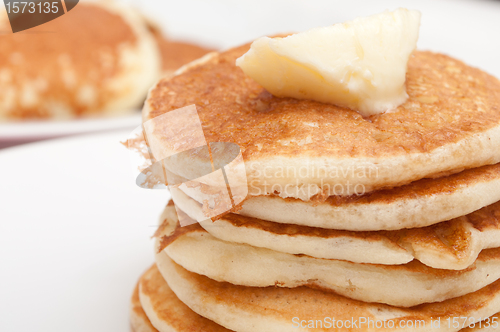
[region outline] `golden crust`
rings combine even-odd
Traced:
[[[152,325],[143,309],[139,299],[139,284],[135,287],[131,301],[131,307],[133,319],[131,321],[132,332],[159,332]],[[148,270],[147,275],[149,279],[148,282],[148,292],[146,295],[154,297],[168,296],[173,295],[170,290],[164,294],[162,294],[161,290],[165,290],[165,286],[168,286],[155,265]],[[190,316],[201,317],[189,309],[179,300],[177,300],[175,306],[171,308],[173,312],[188,313]],[[230,331],[214,323],[212,324],[220,329],[214,330],[215,331]],[[462,331],[473,331],[474,329],[467,328]],[[499,313],[491,317],[499,317]],[[202,319],[203,321],[207,321],[206,319]]]
[[[130,316],[131,326],[132,332],[158,332],[158,330],[153,327],[142,307],[139,297],[139,284],[137,284],[133,292],[131,299],[131,309]]]
[[[186,64],[199,58],[212,51],[212,50],[196,45],[188,43],[177,41],[172,41],[162,38],[158,42],[162,58],[162,65],[163,71],[173,74],[177,69]]]
[[[500,179],[500,163],[496,164],[466,170],[446,176],[434,178],[428,178],[415,181],[409,184],[388,189],[383,189],[365,193],[360,195],[340,196],[327,196],[319,194],[315,195],[310,198],[310,203],[313,207],[319,204],[326,204],[337,207],[358,204],[389,204],[417,197],[431,197],[435,195],[446,194],[452,194],[457,191],[479,183],[484,183]],[[266,196],[270,199],[283,200],[287,202],[301,201],[292,197],[282,198],[274,193]],[[171,174],[172,178],[176,179],[178,183],[185,182],[196,183],[196,181],[183,178],[175,174]],[[210,194],[210,187],[202,183],[199,183],[200,191],[205,194]],[[448,206],[442,208],[452,208],[454,207]]]
[[[388,204],[416,197],[430,197],[444,193],[451,194],[459,190],[478,183],[492,181],[500,178],[500,164],[495,164],[467,170],[447,176],[430,179],[422,179],[403,186],[382,190],[367,193],[363,195],[341,196],[330,196],[328,197],[316,196],[311,199],[313,205],[324,201],[333,206],[340,206],[350,204]],[[284,198],[288,201],[294,201],[294,198]],[[282,199],[277,196],[276,199]]]
[[[168,281],[172,283],[172,288],[180,298],[194,306],[200,312],[204,314],[213,314],[221,323],[234,322],[233,317],[237,313],[243,317],[250,317],[257,325],[258,320],[267,322],[271,320],[281,327],[285,324],[292,324],[293,317],[299,317],[305,320],[320,320],[333,315],[337,320],[349,320],[361,317],[384,320],[391,318],[397,325],[399,321],[410,320],[421,320],[440,319],[443,323],[447,318],[460,317],[485,317],[495,314],[499,308],[500,281],[495,282],[475,292],[456,298],[436,303],[424,304],[409,308],[398,308],[380,304],[367,303],[351,299],[332,293],[325,292],[306,287],[288,289],[276,287],[245,287],[223,282],[217,282],[206,277],[188,271],[170,260],[168,264]],[[213,307],[219,309],[215,315]],[[380,331],[389,331],[394,329],[388,328]],[[324,331],[328,329],[317,329]]]
[[[466,215],[424,227],[390,230],[347,230],[317,227],[305,224],[303,225],[290,222],[274,222],[258,217],[229,213],[215,220],[200,221],[201,226],[215,237],[225,241],[241,243],[291,254],[305,254],[318,258],[348,260],[358,263],[391,264],[404,264],[414,258],[428,266],[439,269],[461,270],[473,264],[480,252],[485,249],[500,247],[500,202],[496,202]],[[183,209],[194,218],[201,218],[202,205],[179,190],[171,188],[171,193],[179,209]],[[305,219],[317,213],[312,208],[302,213]],[[369,250],[368,254],[362,254],[362,250]],[[273,209],[271,205],[262,209]],[[403,203],[396,203],[399,207]],[[171,215],[171,220],[176,218]]]
[[[188,43],[176,41],[163,40],[163,42],[159,44],[161,53],[162,54],[163,70],[173,72],[182,66],[203,56],[208,53],[212,51],[212,50],[204,48],[200,46]]]
[[[190,43],[178,41],[173,41],[163,35],[161,29],[151,22],[146,22],[149,30],[153,35],[159,47],[162,60],[162,69],[166,75],[171,75],[182,66],[203,56],[208,53],[214,50]]]
[[[471,169],[443,177],[431,179],[422,179],[403,186],[370,192],[361,195],[341,196],[331,196],[315,195],[307,202],[292,198],[282,198],[275,194],[253,197],[248,196],[243,202],[241,214],[265,220],[288,224],[294,224],[326,228],[360,231],[389,230],[423,227],[469,214],[486,206],[497,202],[500,198],[500,193],[497,189],[500,183],[500,163]],[[204,200],[203,195],[209,196],[209,191],[202,182],[195,188],[196,180],[189,180],[169,172],[169,178],[176,183],[187,183],[182,192],[200,203]],[[312,222],[313,218],[308,217],[304,214],[292,220],[285,217],[279,213],[264,213],[262,211],[287,209],[282,206],[293,207],[301,207],[305,210],[314,211],[315,217],[324,212],[325,224],[316,224]],[[266,204],[266,208],[262,209],[262,204]]]
[[[338,157],[381,156],[419,152],[427,152],[448,143],[456,142],[476,133],[484,132],[500,123],[500,83],[496,78],[444,55],[427,52],[415,52],[408,64],[407,88],[410,99],[395,111],[373,116],[365,119],[354,111],[313,101],[274,97],[245,75],[233,62],[248,49],[247,45],[222,53],[217,61],[193,68],[186,73],[162,82],[152,91],[150,101],[150,118],[187,105],[196,104],[207,140],[211,142],[222,141],[235,143],[243,148],[245,159],[257,158],[261,159],[268,155],[302,155],[315,156],[334,155]],[[307,139],[313,143],[299,148],[293,145],[284,146],[275,143],[280,140],[302,141]],[[319,127],[308,127],[305,123],[314,124]]]
[[[430,251],[435,255],[452,258],[457,262],[469,262],[478,255],[478,250],[486,248],[478,248],[477,237],[481,236],[478,232],[483,233],[500,231],[500,201],[467,215],[426,227],[389,231],[347,231],[277,223],[230,213],[222,217],[223,221],[228,222],[236,227],[258,229],[275,234],[287,235],[292,237],[301,236],[320,238],[347,238],[363,240],[369,242],[384,241],[388,240],[397,247],[404,248],[410,252],[423,250]],[[424,264],[429,264],[424,257],[415,257],[421,259]]]
[[[163,278],[154,264],[141,278],[139,282],[140,286],[140,293],[149,299],[151,309],[162,323],[168,325],[173,331],[186,332],[197,332],[201,331],[208,332],[230,332],[230,331],[215,323],[195,313],[179,300],[170,288]]]
[[[412,241],[420,245],[434,246],[438,250],[442,250],[445,254],[449,252],[459,257],[465,255],[471,240],[466,233],[457,223],[444,223],[420,229],[398,231],[358,232],[327,230],[303,226],[278,224],[232,214],[227,214],[224,219],[240,227],[255,227],[279,234],[288,234],[292,236],[301,235],[323,237],[351,236],[355,238],[363,238],[374,241],[386,238],[392,241],[398,246],[403,246],[408,242]],[[195,233],[206,233],[208,232],[197,223],[182,227],[177,221],[166,218],[159,228],[158,234],[159,242],[157,248],[158,254],[178,239],[188,234]],[[449,278],[466,274],[477,267],[473,264],[466,268],[459,270],[436,269],[425,265],[416,259],[408,263],[399,265],[392,265],[370,264],[386,271],[409,271],[438,277]],[[500,260],[500,248],[482,250],[476,261]],[[170,227],[161,226],[175,223],[175,228],[172,233]],[[493,210],[500,212],[500,203]],[[500,228],[500,221],[497,220],[496,228]],[[169,231],[165,231],[168,227]]]
[[[272,96],[235,66],[235,59],[249,49],[247,44],[212,57],[203,63],[192,66],[173,78],[160,81],[151,92],[144,111],[144,121],[191,104],[196,105],[207,142],[232,142],[241,147],[252,197],[276,192],[282,197],[293,197],[308,201],[314,194],[349,196],[349,189],[336,194],[331,187],[338,184],[348,188],[349,184],[362,184],[365,192],[398,186],[423,178],[455,173],[464,169],[500,162],[500,154],[493,148],[500,140],[500,80],[445,55],[416,51],[409,61],[407,77],[408,101],[395,110],[366,118],[351,110],[309,100],[299,100]],[[312,192],[302,195],[294,190],[312,184]],[[363,179],[351,172],[359,167],[365,172]],[[176,149],[165,140],[164,148],[175,154]],[[190,177],[181,169],[172,170],[182,176]],[[307,175],[296,174],[302,167],[306,167]],[[295,175],[287,175],[288,167],[292,167]]]

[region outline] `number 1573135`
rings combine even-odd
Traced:
[[[6,2],[5,4],[8,14],[27,13],[33,13],[31,14],[38,13],[40,14],[45,13],[45,14],[54,13],[52,14],[58,13],[59,9],[58,4],[60,3],[56,1],[54,2]]]

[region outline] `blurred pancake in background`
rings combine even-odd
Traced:
[[[213,50],[201,46],[186,42],[177,40],[171,40],[163,34],[161,29],[152,21],[147,22],[150,31],[153,35],[159,47],[161,56],[163,76],[170,76],[174,74],[176,70],[184,65],[205,55]]]
[[[8,33],[0,35],[0,119],[46,119],[50,118],[59,119],[101,114],[121,113],[140,107],[149,88],[156,80],[161,67],[159,51],[154,39],[143,22],[142,17],[131,9],[112,2],[80,3],[66,14],[50,22],[19,33]],[[4,21],[1,30],[10,31],[8,23]]]
[[[0,120],[55,119],[124,114],[140,108],[150,87],[165,74],[171,74],[179,67],[205,54],[208,50],[186,43],[170,41],[164,38],[160,29],[151,27],[140,12],[113,1],[81,3],[68,13],[52,21],[28,30],[13,34],[5,16],[0,19],[0,109]]]

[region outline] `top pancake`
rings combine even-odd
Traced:
[[[496,147],[500,142],[500,83],[496,78],[445,55],[416,51],[409,61],[406,86],[409,97],[408,101],[393,111],[364,118],[355,111],[313,101],[274,97],[235,66],[235,60],[249,49],[249,44],[213,56],[186,68],[184,72],[170,79],[161,80],[151,92],[143,113],[145,121],[175,109],[195,103],[207,142],[219,141],[237,143],[241,148],[245,162],[251,195],[277,193],[284,197],[294,197],[306,200],[315,195],[349,195],[381,188],[397,186],[426,177],[443,175],[460,170],[500,162],[500,152]],[[192,178],[184,165],[197,162],[192,156],[170,170],[186,178]],[[163,147],[170,153],[179,152],[166,140]],[[343,192],[335,192],[334,185],[343,186]],[[299,193],[298,188],[307,187],[307,193]]]
[[[148,90],[159,77],[160,67],[160,56],[158,47],[140,15],[131,9],[113,2],[85,3],[80,4],[66,14],[45,24],[17,33],[0,33],[0,118],[16,119],[39,118],[65,118],[106,113],[123,112],[136,108],[142,103]],[[7,20],[0,20],[0,30],[6,32],[11,30]]]

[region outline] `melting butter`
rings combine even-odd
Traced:
[[[416,10],[398,9],[392,12],[387,11],[377,15],[356,19],[352,21],[314,29],[282,38],[273,38],[263,37],[256,40],[251,46],[250,50],[236,61],[236,65],[273,95],[280,97],[290,97],[300,99],[310,99],[356,110],[364,117],[385,112],[394,109],[406,101],[408,97],[405,86],[406,74],[408,61],[417,44],[421,14]]]

